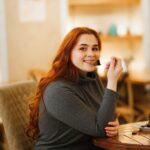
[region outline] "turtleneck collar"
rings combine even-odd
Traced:
[[[95,81],[96,79],[96,71],[92,72],[88,72],[85,74],[84,75],[80,74],[78,79],[77,80],[78,83],[86,82]]]

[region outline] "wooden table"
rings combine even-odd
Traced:
[[[132,133],[132,131],[137,131],[141,125],[144,125],[148,122],[139,122],[137,123],[133,123],[122,125],[121,124],[119,128],[119,132],[118,136],[111,138],[98,138],[93,140],[94,144],[98,147],[99,147],[110,150],[150,150],[150,132],[146,131],[147,132],[141,131],[139,131],[135,134]]]

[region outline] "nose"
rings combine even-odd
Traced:
[[[88,49],[87,54],[87,56],[92,56],[90,57],[95,56],[94,50],[93,52],[92,49]]]

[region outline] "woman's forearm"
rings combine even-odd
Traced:
[[[117,90],[117,81],[110,80],[112,81],[108,80],[107,85],[107,89],[109,89],[116,92]]]

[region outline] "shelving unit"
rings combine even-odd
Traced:
[[[103,62],[107,62],[111,56],[115,56],[126,60],[133,58],[132,62],[128,65],[128,69],[129,71],[136,70],[138,71],[142,65],[139,67],[134,67],[138,69],[134,69],[133,65],[134,63],[134,66],[139,66],[137,60],[143,61],[142,51],[143,45],[142,47],[143,42],[142,25],[140,24],[142,20],[140,12],[141,6],[140,8],[141,2],[141,0],[69,0],[69,11],[70,23],[72,27],[77,26],[85,26],[90,27],[94,29],[98,32],[100,33],[100,38],[102,42],[102,56],[101,58]],[[113,32],[113,30],[116,35],[117,36],[113,36],[109,35]],[[103,74],[102,69],[101,70],[100,74]],[[126,31],[126,36],[120,36],[125,34]],[[112,32],[110,32],[111,30],[112,28]]]
[[[72,6],[77,6],[81,5],[79,6],[83,5],[81,6],[88,5],[120,5],[118,6],[123,5],[128,5],[126,6],[131,5],[135,5],[140,3],[140,0],[69,0],[69,5]]]
[[[111,15],[111,11],[116,15],[120,10],[120,14],[122,12],[124,15],[125,11],[129,13],[124,17],[126,17],[128,16],[129,17],[132,12],[132,9],[135,7],[140,5],[141,0],[69,0],[69,11],[72,18],[73,19],[71,20],[76,22],[76,12],[77,14],[80,22],[81,20],[81,18],[85,19],[86,18],[86,22],[87,20],[88,15],[85,14],[87,13],[88,13],[91,20],[91,16],[93,15],[93,18],[97,17],[99,15],[104,15],[108,17],[108,15]],[[105,42],[117,42],[115,41],[124,42],[129,42],[133,47],[132,43],[137,42],[137,41],[140,42],[142,41],[142,35],[135,35],[131,33],[124,36],[114,36],[106,35],[106,33],[102,33],[104,34],[100,35],[102,41]],[[106,20],[107,27],[108,26],[108,22],[107,24],[108,19],[104,19]],[[80,17],[79,18],[80,12],[82,13]],[[94,23],[89,21],[89,26],[91,22],[92,23]],[[93,12],[94,9],[96,9],[97,10]],[[102,26],[105,28],[105,25]],[[103,29],[100,30],[103,32]],[[110,19],[113,21],[111,17]],[[86,15],[85,16],[85,17],[82,15]],[[103,16],[102,19],[104,20]],[[109,9],[112,8],[114,9]],[[123,7],[123,12],[122,10]],[[113,13],[112,16],[113,18]],[[90,13],[91,11],[91,15]],[[129,20],[128,22],[130,22]],[[118,10],[119,8],[119,11]],[[110,25],[111,27],[111,24]]]
[[[130,40],[135,41],[141,41],[142,40],[142,36],[140,35],[133,35],[119,36],[114,36],[104,35],[100,35],[101,40],[105,42],[108,41],[113,41],[111,42],[115,41],[113,42],[118,41],[132,41]]]

